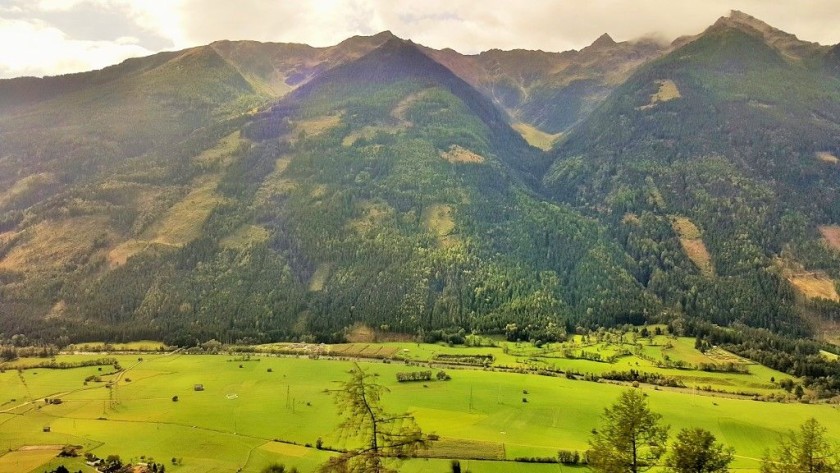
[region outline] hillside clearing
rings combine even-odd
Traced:
[[[818,228],[824,239],[827,244],[831,247],[837,250],[840,250],[840,225],[831,225],[829,226],[819,226]]]
[[[320,263],[317,267],[315,271],[312,275],[309,284],[309,291],[316,292],[322,291],[332,271],[332,265],[329,263]]]
[[[336,114],[334,115],[326,115],[296,122],[291,133],[291,137],[293,142],[300,138],[301,134],[308,136],[317,136],[337,126],[341,123],[341,114]]]
[[[455,223],[452,216],[452,209],[449,205],[439,204],[435,204],[424,209],[422,218],[424,226],[427,230],[440,237],[449,235],[455,229]]]
[[[144,239],[149,241],[168,245],[181,246],[192,241],[200,236],[203,225],[212,212],[223,200],[215,192],[221,176],[211,175],[199,179],[188,194],[168,210],[166,214],[147,231]]]
[[[347,227],[357,232],[362,234],[374,229],[378,228],[383,224],[384,220],[394,214],[394,210],[386,202],[367,200],[363,200],[357,204],[359,216],[348,221]]]
[[[680,243],[684,251],[688,257],[698,268],[704,275],[714,275],[714,268],[710,254],[703,241],[701,233],[698,227],[689,219],[685,217],[677,216],[672,219],[672,225],[679,238]]]
[[[351,132],[342,139],[342,146],[347,147],[351,146],[361,139],[370,140],[374,138],[378,133],[395,134],[404,129],[406,127],[398,126],[383,126],[366,126]]]
[[[104,257],[103,244],[113,236],[103,230],[108,228],[108,218],[104,216],[82,216],[68,219],[44,221],[25,230],[20,241],[0,261],[0,268],[16,270],[31,270],[35,268],[42,270],[52,268],[63,268],[67,265],[78,265],[97,257]]]
[[[408,95],[399,102],[390,112],[391,117],[398,120],[403,126],[408,127],[412,126],[412,123],[406,118],[406,113],[413,104],[424,97],[426,95],[431,92],[431,89],[425,89]]]
[[[284,173],[291,161],[291,156],[285,155],[277,159],[275,163],[275,168],[264,180],[257,192],[255,198],[255,203],[260,206],[272,204],[274,198],[287,195],[298,186],[295,181],[283,177]]]
[[[442,204],[434,204],[424,209],[422,215],[422,222],[427,231],[428,231],[437,237],[438,243],[441,247],[450,247],[456,244],[458,240],[457,236],[453,235],[456,226],[453,215],[453,210],[451,206]]]
[[[229,248],[242,249],[251,244],[262,243],[268,240],[269,236],[269,231],[259,225],[244,225],[225,237],[220,242],[220,246],[224,248]]]
[[[515,130],[531,145],[546,151],[550,150],[557,141],[562,137],[562,133],[552,134],[547,133],[529,124],[520,122],[512,125],[513,129]]]
[[[838,294],[835,283],[824,271],[809,271],[805,269],[803,265],[789,258],[777,258],[774,263],[777,267],[781,268],[782,274],[794,287],[801,295],[808,299],[823,299],[840,302],[840,294]]]
[[[19,199],[23,199],[33,195],[37,195],[38,192],[59,183],[58,179],[53,173],[37,173],[25,177],[17,181],[5,192],[0,192],[0,208],[4,207],[9,204],[14,202]]]
[[[447,152],[440,152],[440,156],[445,160],[451,163],[484,163],[485,159],[484,157],[458,145],[452,145]]]
[[[149,247],[150,242],[132,239],[119,244],[109,251],[107,258],[108,264],[111,269],[124,265],[129,258],[143,251]]]
[[[789,275],[788,279],[796,289],[809,299],[825,299],[837,302],[840,302],[840,296],[837,292],[835,282],[822,272],[806,272]]]
[[[820,161],[831,164],[836,164],[840,163],[840,158],[831,153],[827,152],[816,152],[816,156]]]
[[[232,163],[234,155],[240,145],[246,141],[240,139],[240,132],[236,131],[222,138],[215,147],[206,150],[193,158],[194,163],[210,166],[215,165],[220,165],[224,167]]]
[[[649,104],[637,108],[643,110],[649,109],[655,106],[659,103],[681,98],[680,92],[675,82],[671,80],[668,79],[664,80],[657,80],[658,88],[657,92],[651,95]]]

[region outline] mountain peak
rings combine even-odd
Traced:
[[[595,40],[589,47],[598,48],[613,46],[617,43],[613,39],[608,33],[604,33]]]
[[[706,32],[712,32],[727,29],[734,29],[761,39],[767,44],[775,48],[785,56],[792,59],[800,59],[812,53],[822,47],[818,44],[800,40],[795,35],[776,28],[748,14],[738,10],[731,10],[729,15],[719,18]]]
[[[365,54],[373,49],[377,48],[391,40],[404,41],[388,30],[386,30],[370,36],[357,35],[344,40],[335,47],[340,50],[350,49],[356,52],[356,57]]]
[[[728,18],[738,21],[764,23],[756,18],[742,11],[734,9],[730,11]]]
[[[731,10],[728,16],[721,17],[716,21],[712,27],[728,27],[743,30],[752,30],[764,34],[773,32],[778,33],[787,34],[748,14],[738,10]]]
[[[385,40],[395,38],[400,39],[389,30],[384,30],[372,36],[372,38],[381,39]]]

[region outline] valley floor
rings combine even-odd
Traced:
[[[499,343],[492,347],[453,347],[413,343],[351,344],[334,346],[285,344],[251,348],[265,351],[321,349],[322,356],[251,354],[190,355],[183,352],[92,353],[57,355],[55,363],[100,362],[96,365],[63,369],[33,367],[46,359],[24,359],[5,366],[0,383],[0,472],[40,472],[62,463],[72,470],[84,468],[82,459],[57,459],[54,449],[31,450],[32,446],[80,445],[101,457],[116,453],[133,463],[153,458],[174,472],[258,472],[273,461],[311,472],[331,454],[313,447],[320,437],[325,447],[340,448],[347,446],[333,432],[341,418],[328,391],[345,379],[353,362],[335,358],[372,354],[360,366],[379,375],[379,382],[391,390],[382,397],[387,411],[412,413],[423,431],[441,437],[425,454],[442,458],[406,460],[399,471],[448,471],[450,457],[463,458],[462,465],[473,472],[520,471],[525,472],[558,471],[559,465],[510,462],[518,457],[555,457],[559,449],[583,451],[603,411],[627,386],[539,375],[525,369],[533,364],[583,372],[638,369],[645,371],[682,372],[686,389],[674,391],[641,383],[653,410],[662,414],[673,435],[682,427],[703,427],[737,450],[733,469],[756,471],[762,454],[783,433],[813,416],[829,429],[830,440],[840,441],[840,410],[836,405],[789,402],[758,402],[741,398],[698,395],[696,387],[708,382],[713,390],[754,391],[764,397],[782,395],[777,383],[786,376],[752,364],[748,374],[712,373],[654,367],[659,339],[653,339],[640,355],[624,356],[611,363],[563,358],[561,346],[537,348],[527,344]],[[396,373],[429,370],[428,363],[444,359],[451,363],[432,365],[433,373],[444,369],[452,380],[398,383]],[[694,350],[689,339],[671,339],[670,360],[706,356]],[[489,366],[453,366],[452,362],[470,362],[492,354]],[[605,354],[622,346],[616,342],[587,349]],[[522,374],[500,370],[505,367],[526,371]],[[45,402],[46,398],[62,400],[59,404]]]

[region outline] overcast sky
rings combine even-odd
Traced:
[[[100,68],[131,57],[199,45],[222,39],[250,39],[262,41],[297,42],[320,46],[332,45],[350,36],[373,34],[386,29],[403,38],[436,48],[450,47],[464,53],[474,53],[493,48],[508,49],[520,48],[559,51],[582,48],[607,31],[617,42],[655,34],[669,40],[684,34],[696,34],[732,9],[739,9],[803,39],[824,44],[840,44],[840,0],[433,0],[0,0],[0,78],[28,75],[52,75]]]

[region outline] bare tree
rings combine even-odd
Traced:
[[[341,437],[346,441],[359,440],[363,445],[332,458],[320,468],[321,472],[341,473],[345,472],[360,473],[396,472],[385,464],[391,459],[399,459],[413,456],[419,448],[425,447],[426,441],[419,427],[412,416],[407,414],[393,414],[385,412],[381,405],[381,395],[388,389],[376,383],[376,375],[366,372],[356,363],[350,373],[350,379],[342,384],[341,388],[335,391],[335,400],[339,409],[347,418],[338,426]]]

